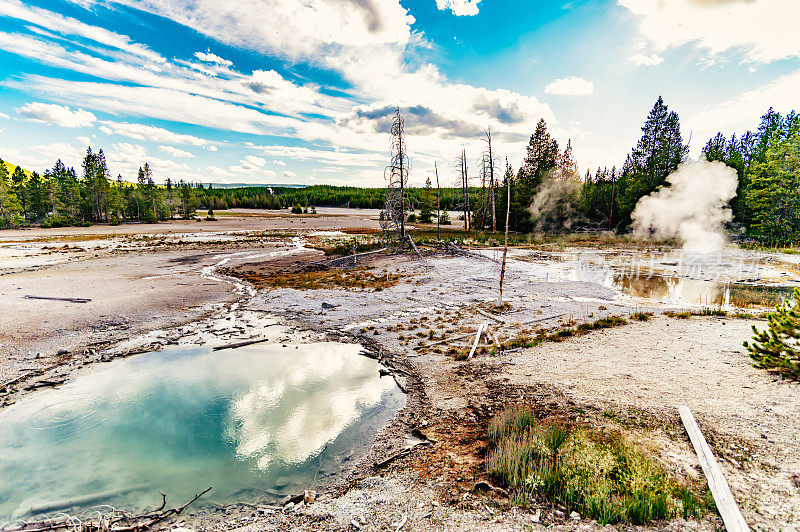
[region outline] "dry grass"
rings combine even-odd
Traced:
[[[265,275],[257,273],[243,272],[237,272],[237,276],[251,283],[260,288],[289,288],[305,290],[326,289],[339,289],[379,291],[397,285],[403,277],[396,274],[373,273],[369,268],[353,268],[344,270],[336,270],[304,271],[289,273]]]

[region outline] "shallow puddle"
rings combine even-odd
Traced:
[[[61,387],[31,394],[0,412],[0,520],[26,518],[33,514],[79,513],[103,503],[134,511],[161,505],[160,489],[168,495],[168,506],[178,506],[209,486],[214,488],[198,504],[224,504],[240,501],[276,500],[284,494],[300,492],[342,472],[404,404],[405,397],[390,376],[380,377],[378,362],[359,354],[361,347],[353,344],[318,343],[301,345],[262,344],[215,352],[202,348],[165,350],[87,368]]]
[[[700,255],[677,252],[667,253],[622,253],[618,254],[582,253],[578,258],[553,264],[550,279],[595,282],[619,291],[626,295],[665,305],[699,306],[734,308],[771,307],[781,303],[792,294],[793,288],[798,285],[797,277],[782,273],[778,285],[775,279],[777,271],[759,255],[740,252],[731,252],[709,255]]]

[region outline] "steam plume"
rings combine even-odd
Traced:
[[[726,242],[724,224],[732,219],[732,214],[727,204],[736,194],[737,182],[737,171],[719,162],[710,162],[703,160],[683,163],[677,170],[668,176],[667,180],[670,184],[639,200],[632,215],[634,234],[641,237],[676,238],[681,242],[684,250],[705,253],[722,250]]]

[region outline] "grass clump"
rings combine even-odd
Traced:
[[[719,309],[705,307],[699,310],[668,311],[663,314],[668,317],[683,319],[687,319],[692,316],[714,316],[723,317],[728,315],[727,311]]]
[[[594,519],[603,524],[625,522],[640,525],[673,517],[696,518],[705,514],[708,507],[706,500],[690,488],[670,476],[647,448],[631,441],[620,433],[610,433],[557,421],[538,421],[531,409],[516,407],[505,411],[489,423],[489,438],[494,447],[487,458],[487,468],[490,474],[504,482],[512,489],[514,501],[523,505],[538,496]]]
[[[652,313],[638,312],[631,315],[632,319],[639,321],[648,321],[652,315]]]

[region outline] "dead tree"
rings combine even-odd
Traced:
[[[502,310],[503,304],[503,287],[506,268],[506,263],[508,247],[509,219],[511,196],[511,188],[510,169],[507,158],[506,160],[506,174],[505,178],[507,191],[507,202],[505,226],[505,235],[504,250],[501,269],[499,287],[499,306]]]
[[[456,209],[461,212],[464,220],[464,231],[469,232],[471,227],[470,214],[469,180],[468,175],[468,165],[464,148],[457,158],[458,176],[456,186],[461,189],[462,196],[461,201],[457,204]]]
[[[491,128],[486,130],[486,140],[488,148],[484,155],[486,169],[488,172],[488,176],[492,224],[492,232],[496,232],[496,214],[495,199],[496,183],[494,169],[494,158],[492,146]]]
[[[385,171],[385,178],[387,182],[384,210],[381,214],[380,221],[383,237],[387,240],[395,240],[399,246],[404,245],[406,238],[405,225],[406,199],[405,194],[410,168],[410,162],[407,156],[404,135],[404,121],[398,108],[393,119],[391,131],[392,136],[391,147],[391,161]]]
[[[440,184],[439,182],[438,167],[435,160],[435,174],[437,186],[437,240],[440,240],[440,234],[441,212]]]

